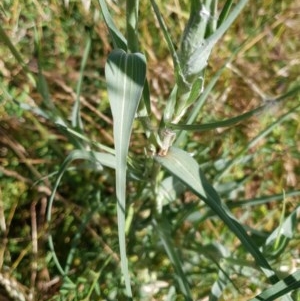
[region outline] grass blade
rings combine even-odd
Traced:
[[[176,124],[172,123],[168,124],[169,127],[173,129],[178,129],[182,130],[193,131],[202,132],[219,128],[227,127],[235,125],[242,121],[260,113],[261,112],[265,110],[265,108],[269,105],[266,105],[262,106],[247,112],[241,115],[228,119],[205,124]]]
[[[228,63],[232,61],[238,53],[242,47],[243,46],[240,46],[233,52],[231,56],[227,59],[223,65],[210,80],[206,87],[195,102],[191,111],[185,122],[187,124],[191,124],[194,122],[206,101],[211,91],[212,91],[221,75],[225,69]],[[186,131],[181,131],[177,137],[175,144],[177,147],[181,144],[184,139],[186,135]]]
[[[49,203],[47,211],[47,222],[49,223],[51,222],[52,210],[54,200],[56,192],[63,176],[66,171],[71,163],[75,160],[88,160],[97,164],[94,164],[97,166],[99,162],[95,159],[95,157],[92,152],[90,152],[82,150],[74,150],[68,155],[62,164],[58,172],[54,186],[51,194],[49,199]],[[53,240],[51,233],[48,236],[48,241],[50,250],[55,264],[57,268],[61,274],[67,281],[72,282],[68,277],[66,270],[62,267],[58,258],[55,251]],[[98,154],[98,158],[100,158],[101,157],[99,153]]]
[[[220,26],[224,21],[227,17],[231,8],[232,4],[233,4],[233,0],[227,0],[226,3],[225,3],[223,8],[218,19],[218,22],[217,27],[221,27]]]
[[[181,291],[185,297],[185,300],[189,301],[193,300],[190,290],[188,282],[184,272],[182,268],[184,266],[183,265],[179,256],[170,240],[170,236],[169,234],[170,230],[170,226],[166,221],[162,219],[158,224],[158,222],[154,220],[153,223],[158,233],[163,244],[167,254],[173,265],[176,272],[176,278],[179,285],[179,287]]]
[[[258,115],[262,113],[271,109],[287,98],[297,94],[300,89],[300,87],[298,86],[279,96],[274,99],[267,100],[264,105],[247,112],[238,116],[228,119],[205,124],[179,124],[169,123],[168,126],[173,129],[177,129],[191,131],[196,131],[201,132],[211,130],[218,128],[227,127],[235,125],[253,116]]]
[[[136,52],[139,50],[138,35],[138,18],[139,4],[139,0],[127,0],[126,3],[126,24],[127,32],[128,50],[131,52]]]
[[[282,217],[279,225],[268,237],[263,247],[263,251],[266,256],[273,258],[278,258],[281,253],[285,250],[289,242],[294,236],[297,229],[297,216],[300,216],[300,206],[298,206],[284,221],[283,218],[285,210],[285,203],[283,204],[284,207],[282,213]],[[283,201],[285,202],[285,199]]]
[[[276,194],[269,196],[264,196],[256,198],[244,200],[236,201],[229,201],[226,203],[229,208],[234,208],[244,206],[257,206],[263,204],[267,204],[271,202],[281,202],[283,198],[282,192],[281,194]],[[292,191],[285,192],[285,197],[295,197],[300,196],[300,190],[290,190]]]
[[[98,0],[100,5],[102,14],[107,27],[109,31],[113,42],[114,48],[119,48],[125,50],[127,50],[127,42],[124,36],[123,35],[116,26],[110,14],[106,4],[105,0]]]
[[[42,104],[41,108],[44,108],[51,120],[54,121],[58,119],[61,114],[60,114],[51,98],[51,97],[47,80],[44,74],[43,65],[43,59],[42,42],[37,29],[35,27],[34,34],[34,43],[35,51],[37,55],[37,61],[38,73],[36,79],[36,83],[37,89],[40,94],[42,97]]]
[[[156,160],[172,174],[178,178],[209,206],[240,240],[246,249],[254,258],[258,265],[269,279],[271,283],[275,283],[279,280],[275,273],[263,255],[241,225],[232,215],[226,206],[221,201],[217,193],[212,186],[208,183],[197,162],[186,152],[175,147],[171,147],[167,155],[164,157],[157,156]]]
[[[214,45],[224,34],[231,25],[240,14],[243,9],[247,3],[249,1],[247,0],[240,0],[234,7],[227,17],[218,28],[213,35],[212,35],[207,39],[208,43],[208,44],[212,44]]]
[[[211,292],[209,297],[209,301],[216,301],[220,300],[221,295],[222,297],[223,292],[228,284],[230,279],[227,276],[221,268],[219,271],[217,280],[214,283],[211,289]]]
[[[185,81],[178,56],[171,38],[168,31],[167,27],[162,17],[158,7],[155,1],[156,0],[151,0],[151,4],[152,6],[158,21],[163,34],[168,46],[171,55],[172,55],[174,67],[177,76],[179,76],[181,82],[185,82]],[[175,82],[179,82],[178,78]]]
[[[0,41],[2,41],[4,45],[6,45],[9,49],[16,60],[22,67],[23,70],[30,80],[34,85],[35,87],[35,81],[32,75],[19,52],[13,44],[10,39],[5,32],[0,23]]]
[[[132,296],[128,266],[126,253],[125,232],[126,189],[126,180],[127,158],[130,138],[134,119],[143,90],[146,74],[146,64],[145,57],[141,54],[137,53],[133,54],[126,54],[123,50],[117,49],[112,52],[108,58],[105,68],[105,74],[107,83],[109,99],[113,117],[114,135],[116,158],[116,188],[117,204],[118,228],[120,251],[122,271],[125,279],[126,290],[128,296]]]
[[[82,132],[83,128],[83,125],[80,114],[80,98],[81,90],[83,79],[84,74],[83,74],[87,61],[91,47],[92,40],[90,34],[89,34],[87,38],[87,40],[82,60],[80,68],[79,79],[77,84],[76,93],[76,99],[73,107],[72,114],[72,126],[75,128],[79,128]]]
[[[273,285],[269,288],[254,298],[248,301],[271,301],[276,299],[292,291],[300,288],[300,270],[299,270],[294,273],[288,276],[282,280]]]

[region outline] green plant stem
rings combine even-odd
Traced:
[[[126,16],[127,36],[128,50],[131,52],[137,52],[139,48],[138,39],[137,25],[138,23],[138,16],[139,0],[127,0],[126,5]]]
[[[224,5],[222,10],[219,16],[219,18],[217,24],[217,28],[225,21],[228,16],[229,13],[232,5],[233,3],[233,1],[231,0],[227,0]]]
[[[87,62],[91,48],[92,40],[89,32],[88,35],[84,52],[82,60],[80,69],[79,78],[76,89],[76,99],[73,107],[72,114],[72,125],[74,128],[78,128],[82,133],[83,131],[83,124],[80,113],[80,98],[83,81],[84,76],[84,72]]]
[[[20,53],[14,45],[7,34],[6,33],[1,24],[0,25],[0,40],[1,44],[3,44],[9,49],[16,60],[20,65],[22,68],[22,70],[29,80],[29,81],[35,88],[37,85],[36,80],[34,76],[30,70],[29,69],[27,65],[24,61]]]

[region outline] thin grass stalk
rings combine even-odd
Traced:
[[[184,82],[183,75],[179,60],[177,53],[166,25],[163,19],[158,6],[155,0],[150,0],[155,14],[158,21],[163,34],[168,46],[171,55],[173,60],[174,70],[175,68],[175,75],[180,77]]]
[[[84,70],[88,59],[91,47],[92,41],[90,34],[88,34],[88,35],[81,64],[80,69],[79,78],[76,89],[76,97],[72,113],[72,125],[74,128],[78,128],[82,133],[83,130],[83,124],[80,113],[80,97],[82,86],[84,74]]]
[[[185,298],[186,301],[191,301],[193,300],[187,278],[182,267],[183,267],[183,264],[179,256],[179,255],[171,241],[169,235],[170,230],[171,232],[170,226],[167,221],[163,220],[160,220],[159,223],[155,220],[151,221],[157,231],[164,246],[165,250],[168,255],[168,256],[171,261],[176,272],[176,279],[178,283],[180,289]]]
[[[217,28],[223,23],[228,16],[229,13],[232,5],[233,4],[233,0],[227,0],[219,16],[217,24]]]
[[[8,36],[0,24],[0,41],[2,41],[8,48],[11,52],[14,57],[21,66],[22,67],[22,71],[25,73],[29,80],[33,85],[34,86],[36,86],[36,82],[34,78],[27,65],[24,61],[20,53],[13,44]]]
[[[133,53],[138,51],[139,49],[138,36],[138,18],[139,4],[139,0],[127,0],[126,3],[126,18],[127,36],[128,50]]]

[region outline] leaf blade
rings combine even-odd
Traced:
[[[127,294],[130,298],[132,296],[129,273],[126,253],[125,230],[126,189],[126,180],[127,158],[132,127],[135,115],[142,95],[146,74],[146,59],[141,53],[127,54],[122,49],[115,49],[109,56],[105,68],[105,75],[107,83],[108,94],[113,118],[113,127],[115,147],[116,165],[116,191],[117,203],[118,231],[122,273],[124,276]]]
[[[161,165],[178,178],[209,206],[239,239],[247,250],[254,258],[262,270],[269,279],[272,284],[279,280],[267,261],[240,223],[234,218],[225,205],[221,201],[217,193],[214,189],[208,182],[199,167],[197,162],[186,152],[180,149],[173,147],[171,147],[168,154],[164,157],[157,156],[156,159]]]
[[[283,279],[261,293],[254,298],[249,301],[271,301],[277,299],[277,298],[286,294],[290,292],[300,288],[300,270],[297,270],[297,271]]]
[[[114,48],[120,48],[126,50],[127,48],[127,42],[124,36],[123,35],[116,26],[110,13],[107,7],[105,0],[98,0],[104,20],[109,31],[114,45]]]

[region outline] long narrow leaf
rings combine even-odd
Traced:
[[[206,87],[195,102],[193,108],[189,114],[185,122],[185,124],[191,124],[194,122],[202,108],[210,93],[215,86],[218,80],[225,69],[227,64],[233,60],[236,56],[242,47],[243,46],[241,46],[237,48],[225,62],[223,65],[210,80]],[[181,131],[177,137],[175,144],[177,146],[179,146],[184,139],[186,135],[186,131]]]
[[[41,94],[43,102],[48,110],[50,111],[49,114],[50,116],[55,114],[56,109],[53,102],[52,103],[51,98],[47,81],[43,73],[43,65],[42,63],[43,59],[43,55],[41,43],[41,39],[38,31],[35,27],[34,34],[34,43],[35,51],[37,55],[37,65],[38,69],[37,84],[37,89],[40,94]]]
[[[269,196],[264,196],[252,199],[243,200],[235,201],[229,201],[226,203],[229,208],[235,208],[245,206],[257,206],[263,204],[267,204],[271,202],[278,202],[282,201],[283,196],[282,193],[281,194],[277,194]],[[286,192],[285,193],[285,197],[293,197],[300,196],[300,190],[294,190]]]
[[[221,27],[220,26],[226,19],[228,15],[230,10],[233,3],[233,0],[227,0],[223,7],[223,8],[219,16],[218,21],[217,27]]]
[[[77,144],[81,145],[80,141],[82,141],[86,142],[91,145],[93,145],[97,147],[103,151],[110,153],[108,154],[113,154],[115,153],[114,149],[111,148],[107,146],[96,141],[93,141],[84,135],[71,128],[61,120],[57,120],[55,124],[59,129],[61,131],[68,137],[70,141],[77,141],[75,140],[79,141],[74,143]],[[38,111],[37,114],[42,115],[40,116],[44,116],[39,113]],[[27,108],[27,110],[33,109],[25,107]],[[23,105],[22,108],[24,107]]]
[[[86,44],[83,56],[81,63],[79,79],[77,84],[76,93],[76,99],[73,107],[72,114],[72,125],[74,128],[78,128],[83,131],[83,125],[82,120],[80,114],[80,97],[84,73],[84,71],[87,61],[89,53],[91,48],[92,40],[90,35],[88,35]]]
[[[105,73],[107,84],[109,99],[113,117],[114,135],[116,158],[116,188],[117,204],[118,228],[121,263],[122,270],[125,280],[126,289],[128,296],[132,296],[128,266],[126,253],[125,232],[126,189],[126,180],[127,158],[130,138],[134,119],[143,90],[146,74],[146,63],[145,58],[141,53],[127,54],[122,50],[118,49],[113,51],[109,56],[105,68]]]
[[[126,3],[126,24],[127,32],[128,50],[131,52],[136,52],[139,50],[138,35],[137,28],[138,30],[138,20],[139,4],[139,0],[127,0]]]
[[[51,194],[49,200],[47,212],[47,222],[49,223],[51,222],[53,202],[59,185],[64,174],[68,168],[71,163],[75,160],[85,160],[92,161],[96,167],[98,163],[101,164],[99,160],[101,157],[100,153],[98,153],[98,160],[96,160],[92,152],[81,150],[74,150],[67,156],[60,168]],[[53,239],[51,234],[49,234],[48,239],[49,247],[52,254],[53,259],[56,266],[59,271],[64,278],[70,282],[73,282],[69,279],[65,270],[60,263],[55,251]],[[106,161],[106,158],[103,159]],[[101,165],[98,166],[101,168]],[[105,156],[108,154],[104,154]]]
[[[270,110],[280,102],[291,96],[295,95],[300,91],[300,87],[298,86],[272,100],[268,100],[265,104],[259,107],[238,116],[228,119],[205,124],[177,124],[171,123],[167,125],[173,129],[178,129],[182,130],[202,132],[219,128],[227,127],[235,125],[253,116],[258,115],[266,111]]]
[[[189,285],[185,274],[182,268],[183,265],[180,258],[178,253],[170,240],[170,238],[168,234],[169,231],[170,233],[170,226],[167,221],[163,220],[162,219],[159,223],[155,220],[153,220],[153,224],[155,227],[159,235],[168,256],[171,261],[176,272],[176,278],[179,285],[179,287],[182,293],[185,297],[185,300],[189,301],[193,300],[192,297]]]
[[[7,46],[16,60],[22,67],[22,68],[25,73],[34,84],[35,84],[35,81],[31,75],[31,74],[21,55],[14,45],[13,44],[8,36],[0,24],[0,40],[3,44]]]
[[[209,298],[209,301],[218,301],[224,292],[225,289],[228,284],[229,282],[230,284],[230,279],[222,269],[219,269],[218,276],[217,280],[216,280],[212,286]]]
[[[110,33],[114,46],[114,48],[119,48],[125,50],[127,50],[127,42],[125,38],[116,26],[110,14],[106,4],[105,0],[98,0],[100,5],[102,14],[107,27]]]
[[[208,41],[209,45],[211,43],[215,44],[223,35],[226,31],[240,14],[243,9],[247,3],[249,1],[247,0],[240,0],[234,7],[227,17],[222,23],[218,29],[217,29],[213,35],[209,37]]]
[[[289,241],[294,237],[294,234],[297,228],[297,217],[300,216],[300,206],[298,206],[289,216],[285,218],[273,232],[269,235],[263,247],[263,252],[268,256],[274,258],[278,258],[281,253],[285,250],[287,246]]]
[[[173,59],[174,68],[176,72],[176,75],[180,78],[182,82],[185,82],[184,76],[182,70],[178,56],[171,38],[166,25],[162,17],[158,7],[155,1],[156,0],[150,0],[155,14],[159,23],[161,29],[168,46],[168,47]],[[175,81],[178,82],[178,79]]]
[[[263,255],[249,236],[243,227],[232,215],[226,206],[221,201],[217,193],[211,185],[207,181],[197,162],[185,151],[172,147],[169,151],[167,155],[163,157],[157,155],[156,160],[170,172],[178,178],[209,206],[240,240],[246,249],[254,258],[262,270],[272,283],[276,283],[279,279],[278,278]]]
[[[276,299],[292,291],[300,288],[300,270],[299,270],[273,285],[269,288],[254,298],[248,301],[271,301]]]
[[[228,127],[237,124],[242,121],[260,113],[264,111],[267,105],[263,105],[265,106],[262,106],[247,112],[241,115],[228,119],[205,124],[176,124],[172,123],[168,124],[169,127],[173,129],[178,129],[190,131],[194,131],[201,132],[211,130],[218,128]]]

